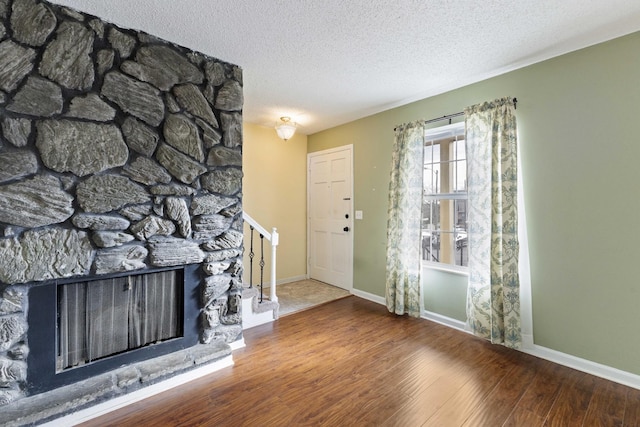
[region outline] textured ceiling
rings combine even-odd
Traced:
[[[56,0],[52,2],[95,15],[122,27],[142,30],[184,46],[241,66],[244,72],[244,120],[271,127],[281,115],[288,115],[298,122],[302,133],[309,134],[400,105],[437,94],[568,52],[640,30],[640,0],[411,0],[381,1],[377,0]]]

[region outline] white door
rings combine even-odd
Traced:
[[[352,289],[353,232],[352,169],[352,145],[308,154],[308,213],[309,277],[348,290]]]

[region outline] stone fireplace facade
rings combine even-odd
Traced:
[[[200,309],[199,345],[156,360],[128,367],[115,375],[87,380],[94,398],[104,399],[229,354],[229,344],[241,338],[242,202],[242,75],[241,68],[139,32],[121,28],[86,14],[38,0],[0,0],[0,412],[15,421],[37,407],[43,410],[42,420],[54,413],[40,396],[30,394],[27,364],[29,359],[29,294],[34,287],[53,286],[61,279],[91,277],[127,272],[137,273],[174,266],[198,265]],[[93,399],[81,393],[75,397],[80,407]]]

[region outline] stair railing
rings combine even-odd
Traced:
[[[243,219],[250,227],[250,244],[249,261],[250,265],[249,276],[249,286],[253,287],[253,261],[255,256],[254,245],[254,232],[258,231],[260,240],[260,259],[259,263],[260,271],[260,302],[263,302],[264,272],[265,263],[264,258],[264,239],[270,242],[271,248],[270,289],[269,299],[274,302],[278,301],[276,293],[276,257],[277,247],[279,243],[279,235],[275,226],[270,233],[249,215],[243,211]]]

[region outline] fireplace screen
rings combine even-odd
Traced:
[[[57,372],[86,364],[110,356],[182,336],[183,332],[183,270],[172,270],[160,272],[58,285],[58,311],[57,320],[58,342]]]

